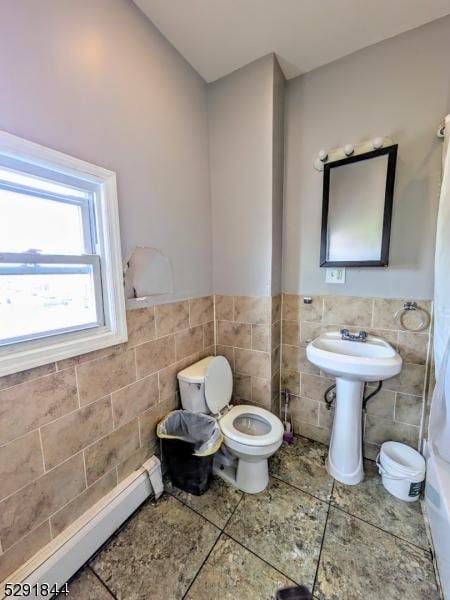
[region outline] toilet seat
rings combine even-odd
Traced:
[[[283,429],[280,419],[265,409],[251,405],[239,405],[233,407],[223,416],[219,420],[220,427],[224,436],[234,441],[244,445],[261,447],[268,446],[281,440],[283,433]],[[249,416],[250,420],[253,416],[258,421],[269,428],[268,433],[256,434],[252,434],[246,433],[236,428],[235,423],[238,417]]]
[[[233,379],[231,367],[225,357],[220,356],[210,357],[205,367],[204,374],[204,386],[205,399],[208,409],[214,416],[218,417],[224,409],[228,406],[232,396],[233,384]]]

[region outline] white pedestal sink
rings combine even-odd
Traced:
[[[308,360],[327,374],[336,377],[336,393],[335,412],[327,464],[328,472],[337,480],[345,484],[354,485],[360,483],[364,476],[362,450],[362,409],[364,382],[380,381],[397,375],[401,371],[402,360],[398,353],[386,342],[380,338],[368,336],[364,342],[343,339],[339,331],[323,334],[308,344],[306,352]]]

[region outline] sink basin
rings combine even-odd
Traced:
[[[378,337],[368,336],[365,342],[342,339],[340,332],[327,332],[308,344],[306,354],[309,361],[326,373],[336,377],[336,387],[335,410],[327,464],[328,472],[341,483],[352,485],[360,483],[364,477],[362,450],[362,410],[365,382],[381,381],[396,375],[401,371],[402,360],[398,353],[384,340]]]
[[[344,377],[348,379],[367,381],[380,381],[394,376],[401,371],[402,360],[398,353],[385,341],[379,337],[368,336],[367,341],[362,342],[343,340],[339,332],[328,332],[318,337],[307,346],[307,357],[309,361],[327,373],[336,377]]]

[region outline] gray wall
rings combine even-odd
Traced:
[[[273,177],[274,87],[275,60],[273,55],[268,55],[240,69],[208,86],[208,109],[212,216],[213,220],[213,267],[214,289],[215,293],[261,296],[270,296],[272,292]]]
[[[283,220],[283,194],[284,172],[284,116],[285,88],[286,82],[282,71],[276,58],[274,59],[273,109],[273,155],[272,160],[273,164],[272,171],[272,286],[272,296],[281,293],[282,289],[282,242]]]
[[[299,77],[288,82],[286,105],[286,150],[283,275],[284,291],[296,293],[422,298],[431,298],[433,293],[433,270],[436,216],[440,181],[442,143],[435,137],[436,127],[450,108],[450,16],[380,43]],[[399,151],[391,239],[390,267],[386,269],[347,269],[347,281],[345,285],[324,284],[325,271],[319,267],[322,175],[312,167],[319,150],[360,142],[380,135],[390,136],[399,146]]]
[[[117,171],[123,253],[126,258],[135,245],[150,245],[160,248],[173,261],[176,296],[198,296],[212,291],[211,248],[206,97],[206,84],[130,0],[3,0],[0,4],[0,128],[9,132],[113,170]]]
[[[176,296],[196,296],[212,291],[212,233],[215,289],[219,293],[266,295],[279,290],[277,253],[279,234],[275,203],[279,186],[275,180],[277,97],[272,56],[265,57],[209,86],[210,170],[208,165],[207,88],[203,81],[129,0],[20,0],[3,0],[0,5],[0,129],[4,130],[117,171],[124,258],[136,244],[157,246],[170,257],[174,267]],[[284,290],[296,292],[415,297],[431,296],[436,209],[440,176],[441,145],[434,135],[437,124],[450,107],[449,90],[450,18],[445,18],[334,62],[288,83],[286,105],[286,160],[284,234]],[[400,149],[392,234],[390,269],[348,270],[346,286],[327,286],[318,264],[321,204],[321,176],[311,165],[318,150],[385,134],[393,137]],[[211,176],[213,224],[208,193]]]
[[[273,56],[266,56],[240,69],[208,86],[208,108],[211,192],[213,231],[213,269],[214,289],[216,293],[251,295],[271,295],[272,175],[272,121],[273,99]]]

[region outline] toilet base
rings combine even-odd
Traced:
[[[259,493],[265,490],[269,482],[268,467],[268,459],[263,459],[256,462],[248,462],[241,458],[239,458],[237,466],[237,474],[236,479],[238,488],[243,491],[250,494]]]
[[[222,461],[219,452],[214,459],[213,469],[213,473],[231,485],[246,493],[252,494],[259,493],[265,490],[269,482],[268,467],[268,461],[266,458],[256,461],[247,461],[241,458],[237,458],[230,464],[230,460]]]

